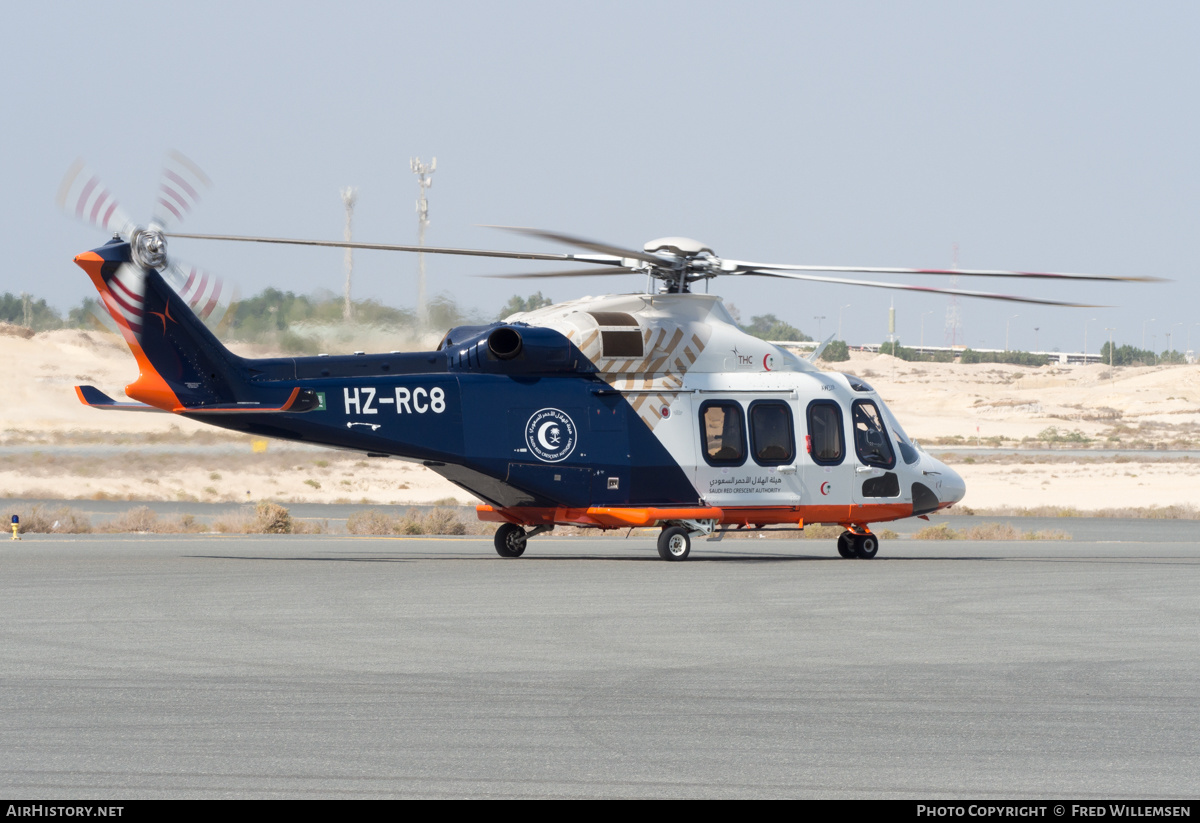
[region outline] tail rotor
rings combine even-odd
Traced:
[[[179,294],[200,319],[215,324],[220,322],[236,298],[235,290],[219,277],[168,256],[166,231],[177,226],[194,210],[204,192],[211,187],[211,181],[195,163],[178,151],[171,151],[164,162],[152,218],[148,226],[140,226],[132,220],[98,176],[79,159],[68,169],[58,192],[57,203],[63,211],[87,224],[101,229],[129,243],[132,259],[140,268],[159,271],[168,285]],[[115,331],[119,329],[112,312],[119,309],[128,323],[130,311],[140,316],[141,294],[123,294],[127,305],[114,306],[105,301],[93,308],[94,317],[102,327]]]
[[[109,190],[91,170],[87,168],[82,160],[77,160],[68,170],[60,186],[56,202],[65,212],[86,223],[128,240],[137,227]]]

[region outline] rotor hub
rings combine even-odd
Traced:
[[[161,230],[152,227],[147,229],[137,229],[132,232],[130,239],[131,252],[135,263],[144,268],[160,269],[164,267],[167,261],[166,246],[166,240]]]
[[[648,253],[664,252],[683,257],[691,257],[706,253],[713,256],[713,251],[705,244],[691,238],[671,236],[652,240],[644,244],[644,251]]]

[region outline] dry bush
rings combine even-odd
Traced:
[[[213,523],[213,529],[219,533],[228,534],[245,534],[251,532],[251,526],[253,519],[249,512],[242,512],[242,513],[224,516],[216,519]]]
[[[265,501],[257,504],[253,524],[253,533],[268,534],[288,534],[293,533],[293,521],[287,509],[277,504]]]
[[[985,523],[965,529],[954,530],[946,522],[933,526],[925,527],[912,536],[916,540],[976,540],[999,541],[1024,540],[1071,540],[1071,535],[1059,530],[1027,531],[1023,532],[1009,524],[993,523]]]
[[[106,533],[153,533],[159,531],[158,515],[147,506],[141,506],[129,510],[102,524],[97,530]]]
[[[463,535],[467,533],[466,525],[460,518],[458,512],[452,509],[438,507],[427,513],[424,519],[424,525],[427,534],[442,535]]]
[[[367,509],[352,513],[348,518],[346,524],[347,531],[352,534],[371,535],[386,535],[394,533],[396,519],[392,516],[377,509]]]
[[[1042,517],[1057,518],[1068,518],[1090,516],[1073,507],[1049,506],[1025,507],[1024,508],[1002,507],[979,510],[977,514],[995,516]]]
[[[805,526],[804,530],[800,533],[799,537],[803,539],[818,540],[826,540],[837,539],[845,529],[839,525],[819,524]]]
[[[17,512],[19,519],[19,533],[67,533],[71,534],[88,533],[94,530],[87,516],[68,507],[47,507],[36,504],[30,511],[21,510]]]
[[[1022,533],[1011,525],[990,522],[959,531],[963,539],[974,540],[1016,540],[1022,538]]]
[[[927,526],[921,529],[913,535],[913,539],[924,540],[950,540],[963,539],[963,533],[950,528],[949,524],[945,523]]]
[[[1021,508],[1004,507],[982,510],[978,513],[994,516],[1009,516],[1063,518],[1080,517],[1119,519],[1146,519],[1193,520],[1200,519],[1200,507],[1189,504],[1142,507],[1117,507],[1093,510],[1082,510],[1071,507],[1044,506]]]
[[[396,527],[396,533],[413,536],[425,534],[424,525],[420,516],[415,510],[410,509],[403,517],[397,520]]]
[[[486,526],[482,529],[475,524],[463,521],[456,509],[438,507],[423,515],[415,509],[409,509],[401,518],[377,509],[368,509],[354,513],[347,519],[347,530],[352,534],[375,535],[461,535],[486,533]]]
[[[214,521],[212,528],[221,533],[246,534],[280,534],[303,533],[311,528],[307,524],[301,525],[292,519],[287,509],[275,503],[263,501],[257,504],[253,511],[245,508],[236,514],[220,518]]]
[[[160,531],[170,533],[205,533],[209,531],[208,526],[197,521],[194,515],[188,514],[181,514],[170,520],[165,521],[160,521]]]
[[[1029,540],[1071,540],[1073,536],[1060,530],[1042,530],[1035,532],[1025,532],[1020,539]]]
[[[144,533],[167,534],[208,532],[208,527],[197,521],[194,515],[188,514],[176,515],[169,518],[160,518],[150,507],[142,506],[131,509],[100,525],[96,530],[103,533]]]

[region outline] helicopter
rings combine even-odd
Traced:
[[[139,374],[124,390],[132,402],[119,402],[92,386],[75,387],[80,403],[99,410],[168,412],[239,432],[418,462],[476,497],[478,518],[497,523],[494,548],[502,558],[522,557],[530,539],[564,524],[601,529],[658,528],[658,555],[669,562],[689,558],[693,537],[718,540],[731,530],[800,530],[815,523],[842,526],[836,551],[847,559],[874,559],[880,543],[870,524],[928,515],[955,505],[967,492],[962,476],[911,439],[875,389],[855,375],[821,369],[816,363],[832,336],[806,358],[741,331],[719,296],[693,291],[693,285],[719,277],[762,276],[1061,306],[1085,304],[976,291],[831,277],[844,272],[1148,282],[1158,278],[991,270],[950,270],[772,264],[721,258],[706,244],[684,237],[663,237],[633,249],[536,228],[495,227],[576,248],[569,254],[183,233],[168,228],[195,199],[172,180],[167,204],[146,227],[129,220],[104,189],[76,174],[59,200],[85,220],[114,234],[106,244],[76,256],[135,358]],[[462,255],[559,263],[572,268],[493,277],[532,278],[641,275],[649,285],[643,292],[583,298],[512,315],[498,323],[452,327],[433,351],[250,359],[232,354],[201,320],[206,301],[183,289],[185,267],[167,257],[171,237]]]

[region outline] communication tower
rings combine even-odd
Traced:
[[[957,338],[961,324],[961,315],[957,295],[951,295],[946,311],[945,330],[945,338],[948,345],[952,347],[957,345]],[[952,269],[957,271],[959,246],[956,241],[952,247]],[[951,278],[949,288],[958,289],[959,279],[958,275],[954,274]]]

